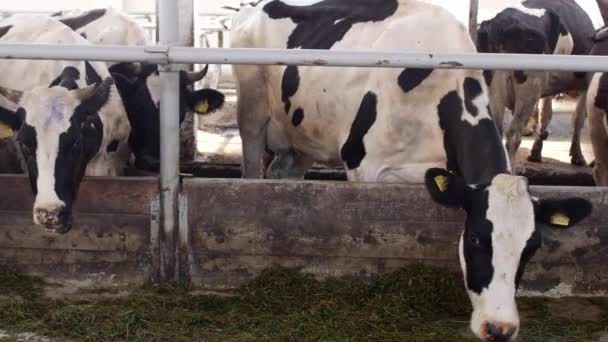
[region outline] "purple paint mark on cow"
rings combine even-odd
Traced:
[[[44,128],[47,129],[54,123],[58,123],[64,120],[64,116],[63,113],[65,105],[56,99],[52,101],[47,117],[47,118],[44,124]]]

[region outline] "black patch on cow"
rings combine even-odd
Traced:
[[[365,146],[363,140],[365,136],[376,120],[377,114],[377,96],[372,92],[367,92],[363,98],[358,111],[351,127],[349,135],[341,150],[341,157],[349,170],[358,168],[366,154]]]
[[[58,17],[63,15],[63,11],[59,11],[54,13],[53,13],[49,16],[54,17]]]
[[[148,74],[155,71],[154,65],[145,64],[141,66],[141,70],[135,63],[129,62],[120,62],[122,63],[117,63],[108,68],[111,74],[119,74],[124,77],[132,79],[139,77],[139,72]]]
[[[290,98],[295,95],[299,86],[300,79],[298,70],[297,66],[288,66],[285,70],[282,81],[282,100],[285,105],[285,111],[288,115],[292,104],[291,103]]]
[[[70,121],[71,125],[66,132],[60,134],[58,152],[55,167],[55,190],[59,198],[66,203],[66,207],[70,208],[76,197],[79,185],[84,175],[88,162],[98,153],[103,137],[103,125],[98,114],[92,114],[81,120],[81,116],[73,115]]]
[[[288,48],[319,49],[330,49],[336,42],[340,41],[355,23],[382,21],[395,13],[398,7],[398,0],[325,0],[306,6],[291,6],[279,0],[275,0],[266,4],[262,9],[273,19],[289,18],[297,25],[290,35],[287,45]]]
[[[55,167],[55,190],[59,198],[66,203],[68,211],[76,197],[79,185],[84,175],[88,163],[99,151],[103,137],[103,124],[99,115],[99,110],[107,103],[113,84],[113,80],[109,78],[96,87],[95,93],[78,105],[70,119],[70,127],[59,136],[58,152]]]
[[[519,289],[520,282],[524,272],[525,267],[527,264],[542,245],[542,237],[540,231],[536,228],[532,235],[528,240],[520,258],[515,280],[515,287]]]
[[[69,27],[75,31],[85,26],[98,19],[106,14],[106,9],[93,9],[95,10],[88,11],[78,16],[64,19],[61,19],[60,22]]]
[[[398,83],[401,88],[404,92],[408,92],[419,86],[426,78],[428,78],[433,71],[433,69],[428,69],[408,68],[401,72],[398,78]]]
[[[526,8],[545,9],[548,13],[540,19],[533,16],[528,16],[531,22],[536,22],[536,26],[549,38],[557,38],[557,33],[564,35],[568,33],[572,36],[574,42],[573,55],[587,55],[591,49],[592,41],[590,38],[594,33],[594,26],[587,12],[574,1],[536,0],[526,0],[524,4]],[[547,53],[553,53],[555,46],[553,43],[547,45],[553,45],[553,49]],[[548,43],[558,40],[550,39]],[[551,31],[555,33],[548,33]]]
[[[1,38],[8,33],[13,26],[11,25],[7,25],[9,26],[1,26],[0,29],[0,38]]]
[[[516,83],[521,84],[525,83],[527,80],[527,76],[526,72],[519,70],[515,70],[513,73]]]
[[[463,251],[466,267],[467,288],[480,295],[484,288],[488,288],[492,280],[494,273],[494,268],[492,264],[492,258],[493,254],[492,241],[493,224],[486,217],[488,206],[489,194],[485,187],[471,191],[468,195],[471,197],[465,208],[467,215],[463,237]]]
[[[549,28],[547,33],[548,37],[547,36],[549,48],[547,52],[552,55],[555,50],[561,34],[563,31],[566,35],[568,33],[566,28],[563,25],[558,15],[552,11],[548,11],[546,15],[549,19]]]
[[[37,184],[38,172],[36,159],[37,143],[37,134],[35,129],[31,126],[24,122],[17,134],[17,140],[19,144],[19,148],[24,159],[27,169],[28,177],[30,181],[31,188],[33,193],[37,195]]]
[[[482,94],[482,88],[480,83],[475,79],[469,77],[465,78],[463,85],[465,100],[465,108],[471,115],[475,117],[479,114],[479,110],[473,102],[476,98]]]
[[[85,63],[86,77],[86,81],[87,85],[98,84],[102,82],[102,78],[101,77],[93,67],[90,63],[90,62],[86,61]]]
[[[65,88],[69,90],[73,90],[78,89],[78,85],[76,81],[80,79],[80,71],[76,68],[72,66],[68,66],[62,71],[61,75],[52,82],[49,87],[59,86]]]
[[[337,42],[341,40],[352,27],[356,23],[381,21],[393,15],[398,7],[398,0],[325,0],[306,6],[291,6],[279,0],[275,0],[266,4],[263,8],[270,18],[275,19],[289,18],[297,25],[288,37],[287,45],[288,49],[300,48],[305,49],[329,49]],[[285,110],[288,115],[292,104],[289,100],[297,91],[300,80],[296,66],[288,66],[284,73],[282,83],[282,98],[285,105]]]
[[[292,124],[296,127],[298,127],[302,122],[304,118],[304,112],[302,108],[297,108],[294,112],[292,118]]]
[[[476,184],[489,183],[497,173],[508,173],[506,154],[496,126],[492,119],[482,119],[474,126],[462,119],[464,109],[463,101],[457,91],[451,91],[442,98],[438,106],[440,128],[444,131],[444,148],[446,152],[448,169],[463,177],[467,184]]]
[[[608,110],[608,73],[602,73],[599,80],[598,85],[597,93],[594,102],[595,107],[604,110]]]
[[[85,32],[83,32],[79,35],[85,39],[87,39],[87,36]]]
[[[118,140],[114,140],[109,144],[107,145],[106,152],[110,153],[115,152],[118,150],[119,145],[119,141]]]

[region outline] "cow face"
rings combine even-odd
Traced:
[[[98,112],[107,102],[113,83],[113,79],[109,78],[99,84],[81,89],[69,90],[60,86],[48,88],[40,87],[24,92],[16,91],[0,88],[0,93],[15,104],[2,107],[3,115],[0,120],[18,131],[16,135],[35,197],[33,212],[33,219],[36,224],[43,225],[50,231],[64,233],[71,228],[71,209],[89,161],[98,153],[103,137],[103,126]]]
[[[536,222],[559,226],[571,226],[591,213],[591,205],[588,201],[576,198],[561,200],[540,200],[532,198],[529,192],[527,180],[522,177],[503,174],[496,175],[490,184],[471,186],[465,184],[464,179],[445,170],[431,169],[426,172],[425,182],[428,190],[435,201],[445,206],[463,208],[467,214],[464,231],[459,242],[459,257],[467,291],[473,307],[473,314],[470,322],[472,331],[482,340],[493,341],[509,341],[517,336],[519,328],[519,317],[515,299],[515,295],[526,264],[541,246],[541,231],[535,226]]]
[[[136,168],[156,172],[159,166],[160,146],[160,113],[159,109],[160,93],[160,80],[156,65],[138,65],[131,63],[123,63],[112,66],[110,70],[116,80],[118,88],[124,102],[132,129],[129,141],[135,157]],[[191,85],[200,80],[206,75],[207,67],[199,73],[180,72],[180,123],[184,118],[186,112],[192,110],[200,114],[209,113],[221,107],[224,102],[224,94],[211,89],[204,89],[196,91],[191,91]]]

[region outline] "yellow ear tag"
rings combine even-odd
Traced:
[[[194,110],[199,114],[206,114],[209,110],[209,104],[207,100],[203,100],[205,101],[200,101],[195,105]]]
[[[566,215],[559,213],[552,215],[550,219],[551,224],[559,226],[563,226],[566,227],[569,225],[570,219]]]
[[[446,176],[440,175],[434,178],[436,184],[439,190],[442,192],[446,191],[448,186],[449,180],[450,179]]]
[[[13,136],[14,132],[10,127],[2,123],[0,123],[0,139],[8,138],[9,137]]]

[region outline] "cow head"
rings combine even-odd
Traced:
[[[160,79],[156,65],[121,63],[115,65],[110,68],[112,75],[115,79],[126,109],[132,129],[129,141],[135,157],[136,167],[150,171],[157,171],[160,152],[160,113],[159,109],[160,91]],[[205,114],[220,108],[224,102],[224,95],[216,90],[206,89],[195,91],[191,90],[191,86],[196,82],[204,78],[208,69],[206,68],[200,72],[190,72],[180,71],[180,123],[184,118],[186,112],[192,110],[200,114]]]
[[[0,87],[0,94],[4,97],[0,104],[0,122],[8,125],[17,132],[16,137],[30,180],[32,189],[36,196],[33,211],[33,219],[36,224],[43,225],[50,231],[64,233],[70,229],[72,217],[71,210],[88,163],[98,153],[103,137],[103,125],[98,112],[107,102],[113,83],[110,77],[102,82],[85,88],[69,90],[61,86],[49,87],[39,87],[23,92]]]
[[[575,198],[557,200],[545,199],[535,199],[530,195],[526,178],[503,174],[496,175],[490,184],[468,186],[461,177],[442,169],[431,169],[426,172],[425,180],[426,186],[433,199],[444,206],[462,208],[467,213],[465,227],[459,242],[459,255],[466,288],[473,307],[473,313],[470,323],[472,331],[482,340],[491,341],[508,341],[516,338],[519,330],[519,316],[515,300],[515,295],[526,264],[541,246],[541,231],[537,228],[535,222],[558,226],[572,226],[591,213],[591,203],[583,199]]]

